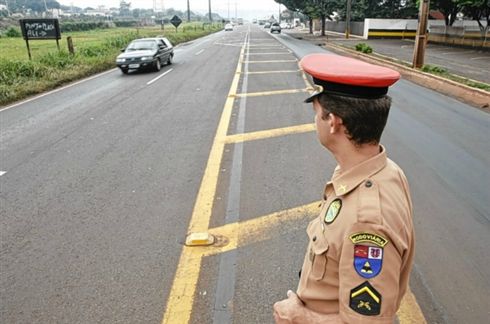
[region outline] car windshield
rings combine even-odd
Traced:
[[[138,42],[133,42],[129,44],[126,50],[127,51],[147,50],[152,50],[156,49],[157,46],[155,41],[136,41]]]

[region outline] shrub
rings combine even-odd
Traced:
[[[22,35],[19,29],[12,27],[11,27],[7,30],[6,35],[8,37],[21,37]]]
[[[357,43],[355,47],[356,51],[360,51],[361,52],[366,53],[368,54],[373,52],[372,48],[368,45],[364,43]]]
[[[427,64],[422,67],[422,71],[430,73],[441,74],[446,73],[447,71],[445,68],[433,65],[431,65]]]

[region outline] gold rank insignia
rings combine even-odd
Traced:
[[[336,218],[340,212],[342,205],[342,203],[341,199],[334,199],[330,204],[327,210],[324,218],[324,222],[327,224],[331,224]]]
[[[356,312],[360,314],[369,316],[372,315],[379,315],[381,307],[381,301],[382,297],[376,289],[367,281],[351,290],[350,294],[350,298],[349,307]]]

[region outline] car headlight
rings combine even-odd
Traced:
[[[118,63],[122,63],[126,61],[126,59],[124,58],[117,58],[116,61]]]
[[[141,57],[141,60],[145,61],[150,60],[154,59],[152,58],[154,57],[148,56],[144,57]]]

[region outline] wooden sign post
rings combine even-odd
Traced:
[[[58,19],[22,19],[19,21],[21,27],[23,38],[25,39],[28,52],[29,59],[31,60],[31,56],[29,44],[29,40],[34,40],[55,39],[57,44],[58,50],[60,50],[59,39],[61,39],[61,34]]]

